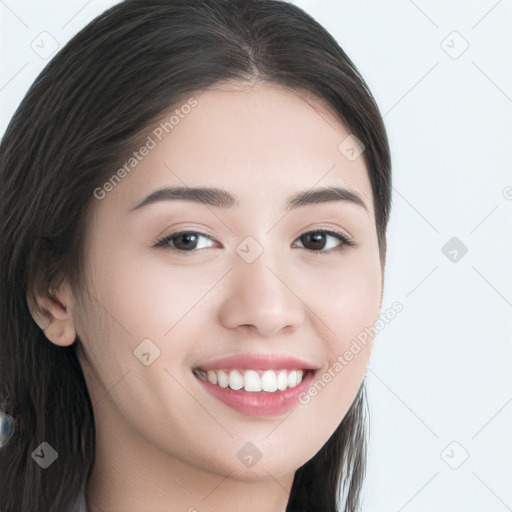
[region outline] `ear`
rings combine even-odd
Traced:
[[[55,290],[44,293],[36,293],[33,300],[27,293],[27,301],[31,315],[36,323],[43,331],[46,337],[55,344],[61,346],[69,346],[73,344],[76,338],[76,331],[73,319],[71,314],[74,301],[71,288],[67,283],[63,283]]]

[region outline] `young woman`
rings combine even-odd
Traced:
[[[318,23],[298,7],[280,0],[125,0],[93,20],[54,57],[29,90],[8,127],[0,147],[2,189],[0,311],[0,396],[4,445],[0,450],[0,509],[4,511],[67,511],[328,512],[357,510],[364,476],[366,450],[364,376],[374,339],[360,335],[377,320],[382,301],[391,184],[389,148],[381,116],[367,86],[344,51]]]

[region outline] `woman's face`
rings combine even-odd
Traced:
[[[354,349],[357,336],[377,320],[382,296],[382,279],[371,187],[363,158],[357,146],[351,151],[349,133],[315,101],[313,106],[298,95],[271,85],[245,86],[222,90],[210,90],[190,96],[152,128],[145,146],[125,166],[125,176],[95,192],[94,208],[85,242],[88,286],[72,309],[75,327],[91,366],[81,360],[94,407],[98,431],[110,423],[117,426],[110,436],[128,436],[196,469],[244,480],[276,478],[291,474],[319,451],[345,416],[361,384],[370,355],[372,339]],[[179,199],[162,193],[159,199],[135,208],[156,190],[184,186],[188,196],[197,186],[220,189],[236,199],[233,203],[212,193],[200,197],[202,201]],[[218,384],[206,383],[192,370],[199,369],[234,370],[230,385],[287,387],[287,391],[251,391],[226,389],[223,373],[208,373]],[[354,196],[332,193],[322,197],[314,195],[327,186],[349,190]],[[294,388],[297,370],[307,369],[299,394]],[[220,362],[216,360],[239,354],[246,359]],[[349,245],[326,231],[340,234],[354,243]],[[289,207],[292,197],[305,194],[302,200]],[[316,391],[307,392],[316,381]],[[188,237],[171,234],[189,232]],[[257,371],[240,373],[234,369]]]

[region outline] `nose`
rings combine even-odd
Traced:
[[[221,322],[226,328],[237,329],[243,327],[256,330],[261,336],[269,337],[286,328],[291,329],[298,328],[305,320],[305,306],[300,295],[300,290],[294,288],[293,279],[285,269],[285,264],[277,265],[275,259],[270,257],[265,250],[254,262],[248,263],[241,258],[236,261],[235,267],[229,276],[230,281],[227,285],[225,298],[221,305],[219,314]]]

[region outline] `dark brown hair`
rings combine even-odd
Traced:
[[[387,138],[381,115],[361,75],[333,37],[317,21],[293,4],[280,0],[126,0],[102,13],[71,39],[53,58],[33,83],[12,119],[0,145],[1,206],[0,297],[0,408],[15,416],[16,434],[0,452],[0,509],[4,512],[60,511],[73,504],[83,490],[94,462],[95,433],[93,411],[77,354],[81,347],[79,338],[71,347],[59,347],[48,341],[29,313],[28,301],[36,292],[47,293],[65,279],[77,286],[83,286],[83,234],[95,200],[93,193],[140,144],[149,126],[189,95],[227,81],[264,81],[308,94],[327,104],[339,121],[365,145],[364,157],[372,188],[380,253],[383,269],[386,251],[386,229],[391,203],[391,163]],[[311,460],[297,470],[286,511],[328,512],[357,510],[364,478],[366,454],[364,381],[351,407],[330,439]],[[44,470],[31,459],[31,452],[44,440],[59,452],[58,462]],[[340,489],[344,489],[343,510],[340,501]]]

